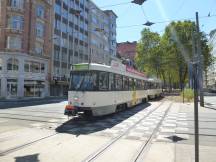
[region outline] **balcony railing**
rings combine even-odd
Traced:
[[[24,12],[24,8],[15,7],[11,6],[8,6],[7,9],[9,11],[19,12],[23,13]]]

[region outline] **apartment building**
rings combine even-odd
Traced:
[[[70,71],[72,64],[79,63],[88,62],[92,62],[109,64],[111,56],[116,56],[116,19],[117,17],[114,12],[110,10],[106,11],[103,11],[96,6],[92,1],[88,0],[54,0],[53,9],[54,9],[53,20],[54,18],[53,29],[53,36],[52,40],[53,44],[53,48],[51,66],[51,74],[50,91],[50,95],[55,96],[59,96],[67,95],[69,84]]]
[[[106,64],[110,64],[111,58],[111,57],[116,56],[116,19],[117,17],[115,13],[111,10],[106,10],[104,11],[100,9],[91,1],[89,1],[89,6],[90,10],[89,15],[89,26],[90,32],[89,30],[90,40],[90,53],[91,61],[93,62]]]
[[[49,61],[51,52],[52,42],[51,44],[52,32],[51,14],[52,8],[52,4],[51,0],[1,0],[0,3],[0,94],[1,98],[11,98],[34,97],[43,97],[49,95]]]
[[[89,11],[88,6],[86,0],[54,0],[54,4],[53,6],[54,12],[53,17],[54,21],[53,26],[53,40],[52,38],[53,45],[51,68],[50,94],[53,96],[58,96],[58,95],[62,96],[67,94],[68,89],[69,85],[69,80],[71,65],[76,63],[83,62],[88,62],[89,40],[89,33],[88,24],[89,22],[88,17]]]

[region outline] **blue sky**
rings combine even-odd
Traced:
[[[111,9],[116,13],[118,17],[117,22],[117,42],[130,41],[136,41],[140,39],[140,33],[144,26],[138,24],[144,24],[148,20],[152,22],[157,22],[190,18],[195,18],[195,12],[198,11],[200,18],[200,30],[206,32],[208,35],[211,30],[216,29],[216,0],[148,0],[141,6],[130,3],[122,5],[102,8],[103,10],[107,9]],[[97,5],[99,7],[116,4],[127,2],[130,2],[130,0],[93,0]],[[151,30],[162,34],[166,25],[169,23],[156,23],[150,27]],[[206,18],[202,18],[203,16],[207,16],[209,13],[214,16]],[[125,26],[129,26],[131,25],[140,25],[138,26],[124,28]]]

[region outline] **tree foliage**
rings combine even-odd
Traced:
[[[141,38],[137,46],[137,53],[135,59],[137,66],[141,70],[147,74],[151,76],[155,76],[162,79],[165,85],[169,86],[171,88],[174,86],[182,89],[185,84],[189,79],[189,67],[188,69],[190,63],[193,59],[193,36],[192,36],[195,31],[196,27],[194,22],[189,21],[179,22],[172,22],[165,28],[165,32],[161,37],[157,32],[152,32],[148,29],[144,28],[141,34]],[[204,33],[201,33],[201,47],[203,59],[203,63],[204,71],[212,64],[213,60],[212,56],[210,52],[210,47],[208,46],[207,39]]]

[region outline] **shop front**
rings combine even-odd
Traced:
[[[44,81],[27,80],[26,80],[24,82],[24,97],[44,97],[44,91],[45,85]]]

